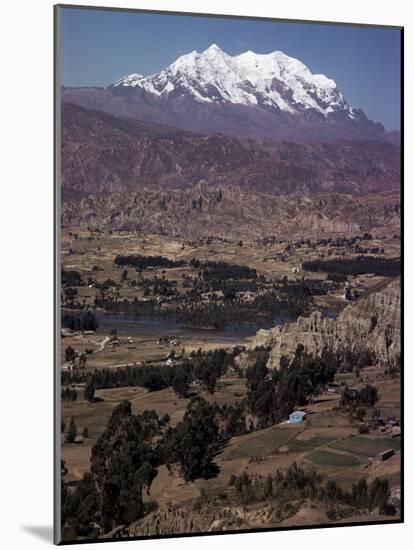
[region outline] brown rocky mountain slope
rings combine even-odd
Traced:
[[[306,193],[327,191],[360,194],[398,189],[400,184],[400,148],[388,143],[377,141],[297,144],[292,142],[232,138],[221,134],[198,135],[166,126],[122,118],[64,103],[62,107],[62,182],[63,196],[78,194],[138,191],[144,184],[156,184],[171,188],[192,186],[201,181],[226,186],[231,184],[258,191],[277,194],[297,192]]]
[[[115,193],[103,196],[91,195],[78,201],[67,201],[62,204],[62,223],[63,227],[78,226],[94,228],[140,231],[189,238],[212,235],[245,239],[252,239],[267,235],[275,235],[281,238],[310,237],[343,234],[360,234],[366,231],[381,235],[399,233],[400,213],[399,193],[378,193],[361,196],[325,193],[307,195],[299,194],[282,195],[278,196],[246,190],[233,186],[213,186],[206,184],[200,184],[188,189],[166,189],[148,186],[132,193]]]
[[[269,368],[278,368],[283,355],[291,357],[294,353],[298,344],[303,344],[306,351],[318,354],[326,347],[334,350],[342,348],[353,349],[368,349],[374,351],[380,363],[385,364],[391,363],[398,359],[400,352],[401,325],[400,290],[400,277],[374,292],[370,292],[355,303],[345,308],[335,320],[325,317],[319,312],[315,312],[306,318],[300,317],[297,321],[267,330],[258,331],[255,341],[255,345],[271,346],[271,350],[268,362]]]

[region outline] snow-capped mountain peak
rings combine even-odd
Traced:
[[[294,114],[312,110],[326,117],[335,112],[341,112],[351,118],[355,118],[355,111],[346,101],[334,81],[322,74],[313,74],[302,62],[279,51],[262,54],[256,53],[250,50],[238,55],[233,56],[226,53],[216,44],[211,44],[202,54],[195,50],[180,57],[169,66],[158,73],[146,76],[135,74],[122,78],[113,84],[115,88],[121,86],[141,89],[150,95],[168,99],[171,96],[189,96],[200,103],[234,104],[254,106],[268,110],[274,110]]]
[[[223,51],[216,43],[212,43],[205,51],[206,52],[212,52]]]
[[[134,87],[137,83],[145,77],[144,75],[137,73],[133,73],[131,74],[126,76],[116,81],[113,85],[115,87],[121,85],[126,86],[130,86]]]

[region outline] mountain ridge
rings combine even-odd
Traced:
[[[359,194],[400,189],[400,151],[398,147],[379,141],[300,144],[286,141],[240,139],[217,133],[209,135],[195,134],[160,124],[154,125],[132,119],[121,118],[98,111],[92,111],[76,105],[62,104],[62,188],[65,192],[90,193],[107,193],[139,190],[144,184],[157,184],[169,188],[190,187],[202,181],[223,186],[234,184],[246,189],[276,194],[300,192],[307,193],[332,191]]]
[[[164,69],[154,74],[145,76],[139,73],[133,73],[116,81],[106,88],[62,88],[62,101],[75,103],[90,109],[100,110],[118,116],[125,116],[145,121],[172,125],[186,130],[204,133],[220,132],[234,137],[273,138],[303,142],[312,141],[335,141],[340,138],[358,140],[374,139],[395,141],[399,138],[393,133],[386,132],[381,124],[369,120],[363,111],[349,105],[333,79],[320,74],[314,74],[300,61],[281,52],[258,54],[248,51],[233,57],[214,44],[202,53],[194,51],[180,57]]]

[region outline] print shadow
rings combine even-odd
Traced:
[[[28,526],[24,525],[26,526],[21,526],[22,529],[27,532],[40,539],[49,543],[53,543],[53,526]]]

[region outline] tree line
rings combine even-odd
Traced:
[[[395,506],[389,502],[391,493],[388,478],[374,478],[371,482],[367,482],[366,478],[361,478],[353,484],[350,490],[344,489],[333,480],[323,482],[323,478],[312,468],[306,469],[293,462],[286,471],[278,470],[275,474],[266,476],[256,475],[249,475],[245,470],[240,476],[232,475],[229,480],[229,486],[235,487],[237,498],[243,503],[258,502],[276,498],[280,501],[309,499],[330,505],[344,505],[353,508],[347,513],[351,514],[355,513],[355,509],[372,511],[378,508],[379,514],[390,515],[396,515]],[[328,515],[333,521],[342,511],[331,507],[328,511]]]
[[[61,323],[63,328],[67,328],[72,331],[96,331],[99,326],[99,322],[95,315],[92,312],[88,311],[84,313],[66,313],[62,315]]]
[[[74,370],[61,372],[61,385],[67,387],[78,384],[92,385],[94,389],[108,389],[120,387],[143,387],[151,391],[157,391],[171,386],[179,397],[188,397],[190,385],[196,380],[200,381],[209,393],[214,393],[218,379],[225,374],[230,367],[234,367],[234,359],[243,349],[236,347],[229,351],[221,348],[204,352],[200,351],[192,352],[189,358],[185,358],[181,363],[173,367],[168,365],[132,365],[115,369],[102,368],[92,371],[84,371]],[[84,396],[89,400],[90,390],[88,388],[88,396]]]
[[[371,256],[366,256],[362,255],[352,259],[341,259],[321,260],[305,261],[302,268],[308,271],[323,272],[357,276],[356,275],[371,273],[381,276],[392,277],[398,277],[401,273],[401,262],[400,258],[387,258]]]
[[[202,261],[195,258],[192,258],[189,263],[190,266],[201,271],[201,274],[204,280],[210,280],[214,279],[223,280],[252,279],[256,279],[258,276],[256,270],[247,266],[227,263],[228,262],[216,261]]]
[[[92,372],[88,372],[75,370],[69,371],[62,371],[61,376],[61,382],[62,386],[69,386],[75,384],[86,384],[91,380],[95,389],[107,389],[121,387],[143,387],[151,391],[157,391],[171,386],[174,375],[174,369],[166,365],[156,365],[152,366],[146,365],[140,366],[128,366],[115,369],[96,369]]]
[[[149,267],[166,268],[180,267],[186,264],[183,260],[171,260],[165,257],[157,255],[158,256],[132,255],[125,255],[117,254],[114,260],[114,264],[118,266],[129,266],[134,267],[139,270],[143,270]]]

